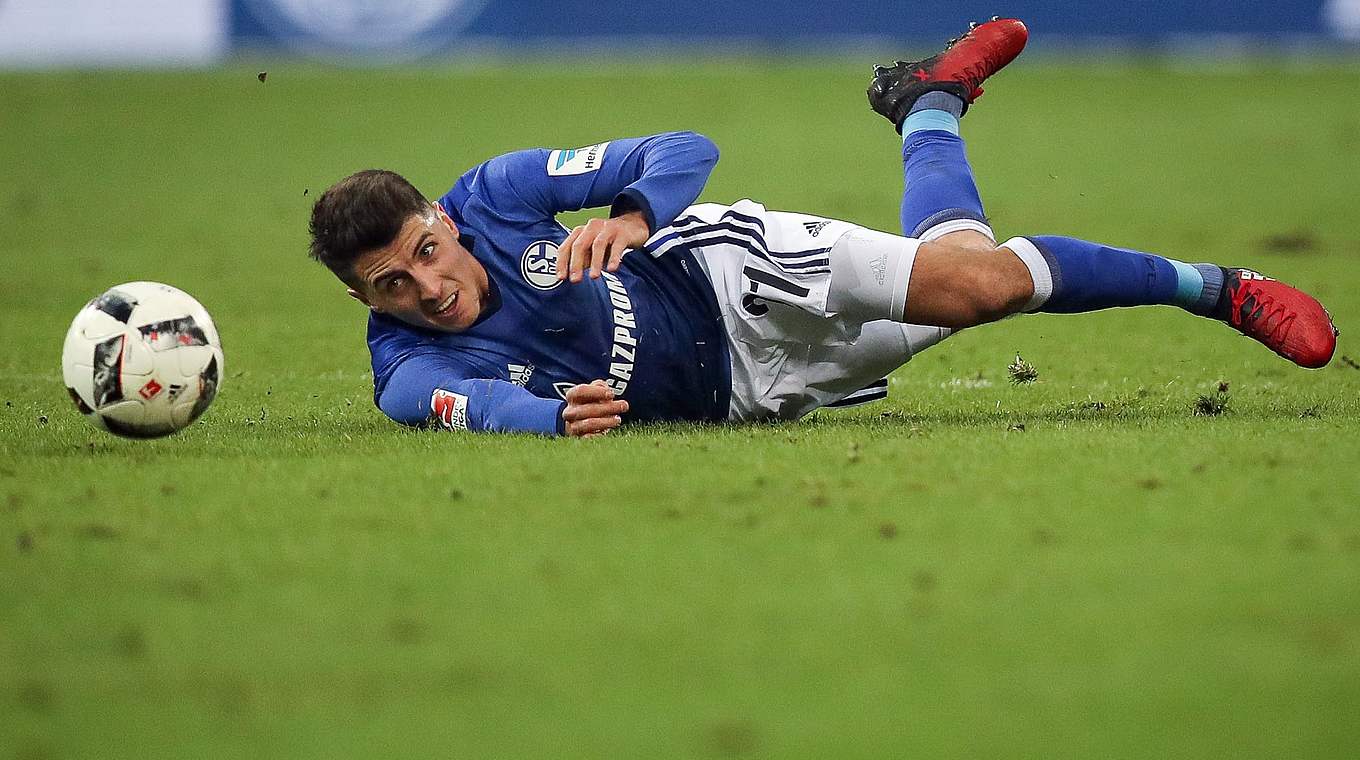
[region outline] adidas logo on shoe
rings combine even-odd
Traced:
[[[824,228],[830,224],[830,220],[825,220],[816,222],[809,221],[803,223],[804,228],[810,236],[816,237]]]

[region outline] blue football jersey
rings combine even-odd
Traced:
[[[435,425],[452,429],[561,433],[565,390],[576,384],[603,378],[631,407],[624,420],[723,420],[727,417],[731,382],[726,336],[711,284],[689,252],[655,258],[636,250],[625,256],[618,272],[576,283],[555,280],[555,253],[569,232],[556,221],[556,213],[610,205],[614,214],[635,209],[643,212],[652,232],[668,225],[696,199],[717,159],[717,149],[706,137],[686,132],[617,140],[574,150],[525,150],[496,157],[468,171],[438,202],[459,228],[462,243],[487,270],[492,295],[482,317],[463,333],[446,333],[414,327],[382,314],[371,314],[368,331],[377,405],[388,417],[407,425]]]

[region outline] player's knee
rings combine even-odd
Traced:
[[[968,229],[948,233],[937,238],[935,242],[947,245],[953,248],[964,251],[984,253],[990,252],[996,248],[996,243],[991,237],[976,230]]]
[[[1015,258],[995,250],[976,257],[964,271],[962,289],[966,294],[962,302],[973,322],[979,324],[997,320],[1019,311],[1028,301],[1032,293],[1032,286],[1027,270],[1017,261],[1018,267],[1010,265]]]

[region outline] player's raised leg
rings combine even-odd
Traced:
[[[982,92],[981,83],[1020,55],[1029,37],[1025,25],[1017,19],[994,19],[981,25],[973,24],[968,32],[950,42],[944,51],[921,61],[898,61],[891,67],[877,66],[867,94],[871,107],[890,121],[903,137],[904,192],[901,207],[901,230],[906,237],[932,241],[951,234],[953,243],[973,247],[994,247],[995,239],[989,226],[959,131],[959,119]]]
[[[861,319],[903,320],[909,280],[932,280],[935,270],[914,276],[919,241],[938,242],[943,247],[927,249],[927,259],[941,251],[959,255],[949,272],[970,273],[989,280],[987,289],[971,291],[969,295],[992,299],[985,303],[963,303],[948,292],[915,286],[909,313],[927,317],[914,323],[952,328],[965,327],[1008,314],[1015,309],[1001,285],[1028,280],[1026,270],[1014,256],[997,249],[995,236],[987,220],[959,128],[959,120],[982,92],[982,83],[1021,54],[1029,34],[1019,19],[994,19],[981,25],[973,24],[965,34],[949,42],[944,51],[920,61],[897,61],[893,66],[876,66],[867,95],[871,108],[890,121],[902,136],[904,187],[901,208],[902,238],[870,230],[857,230],[842,237],[831,250],[832,283],[828,304],[833,311]],[[1014,306],[1023,305],[1028,296],[1022,296]]]
[[[901,237],[864,229],[845,234],[831,250],[832,279],[827,306],[833,311],[866,321],[884,319],[901,322],[919,241],[939,241],[945,250],[969,254],[956,263],[959,268],[992,277],[991,269],[1013,265],[1020,268],[1011,274],[1023,281],[1027,275],[1014,257],[997,250],[995,236],[987,220],[959,128],[959,119],[982,92],[982,83],[1021,54],[1029,34],[1019,19],[994,19],[981,25],[973,24],[965,34],[949,42],[944,51],[921,61],[899,61],[891,66],[876,66],[867,95],[871,108],[889,120],[901,135],[904,185],[901,207]],[[961,327],[976,324],[972,309],[947,308],[958,304],[934,303],[933,295],[915,297],[928,302],[913,310],[930,316],[933,320],[917,323],[939,327]],[[992,266],[982,269],[969,263],[980,257]],[[937,333],[933,343],[949,335],[947,330]],[[992,314],[996,305],[984,305],[983,313]]]

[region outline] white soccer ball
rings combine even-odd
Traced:
[[[155,282],[132,282],[113,287],[87,304],[75,317],[65,338],[62,361],[64,381],[77,408],[93,425],[118,435],[133,438],[148,438],[169,435],[189,425],[207,409],[220,389],[224,360],[218,333],[209,314],[197,300],[177,288]]]

